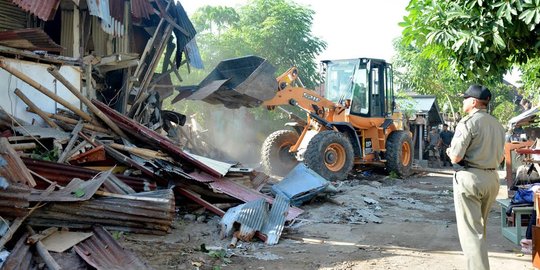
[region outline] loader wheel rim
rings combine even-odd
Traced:
[[[278,153],[279,157],[279,160],[293,160],[293,156],[289,151],[292,145],[293,144],[287,143],[282,143],[284,144],[280,145]]]
[[[402,145],[401,150],[402,155],[401,158],[401,162],[403,166],[407,166],[410,162],[411,156],[411,148],[409,143],[408,142],[404,142]]]
[[[344,147],[340,144],[336,143],[331,143],[333,144],[328,145],[324,153],[324,161],[326,166],[330,171],[337,172],[343,168],[345,164],[346,160],[346,152]]]

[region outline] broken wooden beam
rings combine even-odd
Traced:
[[[48,117],[46,116],[44,112],[27,97],[22,92],[19,88],[16,88],[14,92],[25,104],[29,107],[39,116],[52,128],[60,129],[60,127],[53,121]]]
[[[122,137],[127,137],[121,129],[107,116],[102,112],[87,98],[74,86],[63,76],[61,75],[56,67],[50,67],[47,69],[51,75],[59,81],[82,102],[99,118],[104,122],[117,134]]]
[[[70,152],[78,138],[79,138],[79,133],[82,129],[83,126],[82,121],[81,119],[79,122],[72,131],[71,136],[72,136],[68,144],[63,151],[59,157],[57,162],[60,163],[64,163],[64,161],[68,158],[67,154]]]

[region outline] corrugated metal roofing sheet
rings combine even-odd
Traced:
[[[277,244],[283,230],[284,229],[285,219],[289,210],[290,206],[289,200],[285,197],[278,194],[275,199],[267,219],[261,231],[263,234],[267,235],[267,239],[264,243],[271,245]]]
[[[5,218],[10,217],[18,217],[25,216],[28,212],[29,203],[28,198],[30,194],[30,189],[28,186],[20,184],[12,184],[8,183],[8,187],[4,188],[0,188],[0,216]]]
[[[152,14],[154,13],[153,8],[149,2],[148,0],[131,0],[131,7],[132,15],[137,18],[142,18],[149,19]]]
[[[90,180],[86,181],[76,178],[73,179],[67,186],[62,189],[57,191],[47,192],[34,193],[29,197],[29,201],[37,202],[41,201],[45,202],[47,201],[66,202],[81,201],[88,200],[95,194],[98,189],[105,181],[111,175],[112,169],[111,170],[99,173],[97,176]]]
[[[54,17],[59,5],[60,0],[12,0],[12,2],[24,10],[29,12],[35,15],[39,18],[45,21],[52,20]]]
[[[245,241],[250,241],[258,230],[259,232],[266,221],[268,216],[268,203],[262,198],[261,198],[254,201],[248,202],[245,204],[239,212],[236,221],[241,224],[238,236],[238,239]]]
[[[188,42],[185,47],[185,52],[186,52],[189,63],[191,66],[197,69],[203,69],[204,67],[202,59],[200,55],[199,49],[196,42],[196,38],[194,38]]]
[[[536,106],[512,118],[508,121],[509,126],[521,126],[519,125],[529,124],[530,121],[536,117],[540,111],[540,107]]]
[[[228,172],[230,168],[237,164],[223,162],[213,159],[194,154],[187,152],[185,152],[186,154],[199,161],[205,164],[221,174],[221,176],[225,176]]]
[[[41,50],[53,52],[60,52],[65,49],[59,45],[52,40],[42,29],[38,28],[31,28],[27,29],[22,29],[6,31],[0,31],[0,44],[8,47],[24,49],[29,50]]]
[[[126,269],[153,269],[148,264],[142,261],[139,257],[125,249],[103,228],[100,225],[93,228],[94,235],[86,240],[74,246],[74,249],[80,257],[84,259],[89,264],[99,270]]]
[[[5,0],[1,0],[0,3],[0,16],[3,20],[0,20],[0,31],[11,30],[25,28],[27,19],[26,18],[26,12],[20,8],[9,1]]]
[[[208,184],[214,189],[220,191],[235,198],[239,199],[245,202],[252,201],[256,200],[260,198],[264,198],[268,202],[273,204],[274,199],[266,195],[244,186],[228,179],[224,178],[210,183]],[[295,207],[291,207],[287,215],[286,219],[291,220],[295,218],[303,212],[303,210],[299,208]]]
[[[107,33],[116,36],[124,36],[124,26],[122,22],[112,17],[110,11],[109,0],[87,0],[89,11],[91,15],[101,18],[101,28]]]

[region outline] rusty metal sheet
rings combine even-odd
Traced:
[[[99,226],[93,228],[94,235],[86,240],[74,246],[74,249],[78,255],[82,258],[89,264],[98,270],[123,269],[154,269],[144,262],[137,256],[133,253],[125,249],[103,228]]]
[[[37,202],[41,201],[45,202],[49,202],[53,201],[58,202],[67,202],[82,201],[89,200],[108,178],[111,175],[112,169],[111,170],[100,173],[90,180],[86,181],[76,178],[73,179],[67,186],[60,190],[51,192],[50,193],[46,192],[32,193],[28,199],[33,202]]]
[[[202,172],[193,172],[188,175],[193,179],[193,180],[204,183],[209,183],[218,180],[218,178],[212,176],[206,173]]]
[[[105,148],[102,144],[98,146],[93,148],[85,152],[75,156],[69,158],[68,162],[71,164],[81,164],[89,162],[102,161],[106,160],[106,153]]]
[[[72,202],[51,202],[43,207],[37,209],[27,218],[27,222],[32,225],[50,227],[50,226],[71,228],[76,229],[89,229],[95,224],[103,225],[106,229],[130,232],[159,235],[163,235],[170,232],[175,212],[175,204],[173,191],[169,189],[164,189],[150,192],[145,192],[127,195],[113,194],[101,194],[88,201]]]
[[[176,191],[182,195],[192,200],[201,205],[210,211],[220,216],[224,216],[225,212],[211,203],[201,198],[201,195],[198,194],[191,190],[177,187],[175,190]]]
[[[65,49],[53,41],[42,29],[38,28],[31,28],[27,29],[21,29],[6,31],[0,31],[0,44],[9,47],[23,49],[32,51],[36,50],[40,50],[52,52],[61,52]]]
[[[44,21],[48,21],[54,19],[55,14],[61,0],[13,0],[11,1],[22,9],[33,14]]]
[[[27,167],[28,168],[41,176],[46,178],[49,180],[54,181],[63,186],[67,185],[73,178],[90,179],[100,171],[98,171],[77,166],[70,165],[27,158],[22,158],[22,160]],[[136,191],[156,190],[156,183],[145,178],[128,176],[120,174],[113,174],[123,182],[128,185]],[[45,189],[49,184],[36,177],[37,188]],[[114,190],[105,189],[110,192],[114,192]]]
[[[140,18],[149,19],[150,17],[154,12],[152,5],[150,4],[148,0],[131,0],[131,9],[133,17],[138,18]]]
[[[136,138],[170,154],[173,159],[177,157],[183,161],[188,163],[208,173],[213,176],[220,177],[221,174],[205,164],[195,159],[188,155],[178,146],[174,142],[158,133],[123,115],[101,102],[94,99],[92,101],[95,106],[106,115],[126,133],[131,135]]]
[[[253,201],[260,198],[264,198],[269,203],[273,204],[274,199],[268,196],[230,180],[226,178],[222,178],[208,184],[216,190],[224,193],[228,195],[241,200],[245,202]],[[290,221],[300,215],[303,211],[302,209],[295,207],[291,207],[287,215],[286,220]]]
[[[28,212],[29,202],[28,198],[30,194],[30,187],[20,184],[14,184],[8,183],[7,186],[0,188],[0,217],[20,217],[25,216]]]

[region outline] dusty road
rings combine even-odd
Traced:
[[[219,240],[218,217],[205,213],[207,220],[202,222],[184,220],[180,217],[172,234],[162,237],[135,235],[126,235],[121,242],[149,261],[150,265],[158,269],[442,269],[465,269],[465,262],[460,250],[453,209],[451,176],[440,174],[424,175],[416,175],[405,180],[385,179],[381,176],[360,177],[336,184],[340,192],[331,197],[331,201],[315,201],[301,207],[307,211],[285,230],[278,244],[274,246],[267,246],[259,241],[240,243],[233,249],[226,249],[230,239]],[[531,256],[521,254],[520,248],[503,237],[500,232],[500,209],[495,204],[489,217],[488,234],[491,269],[532,269]],[[201,243],[213,252],[207,253],[200,251]],[[500,195],[504,196],[506,188],[502,185]]]

